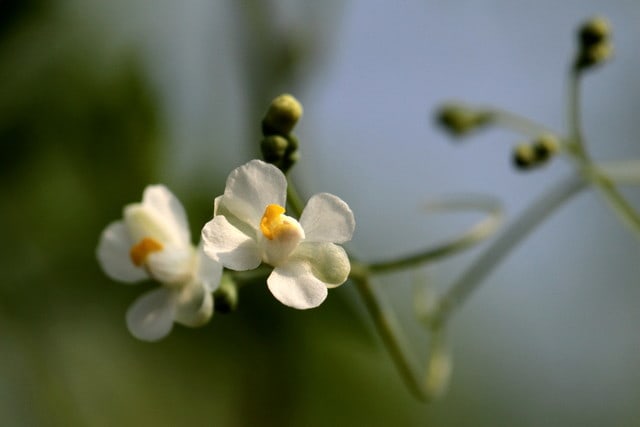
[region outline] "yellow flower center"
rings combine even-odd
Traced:
[[[161,251],[163,248],[162,244],[158,241],[148,237],[146,237],[132,247],[130,251],[130,257],[134,265],[139,267],[143,265],[146,261],[149,254],[153,252]]]
[[[285,208],[276,204],[271,204],[266,207],[260,223],[260,229],[265,237],[270,240],[277,239],[280,234],[292,228],[296,228],[296,226],[285,220]]]

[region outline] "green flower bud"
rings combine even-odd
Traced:
[[[279,135],[286,136],[292,131],[297,122],[301,117],[303,113],[302,105],[292,96],[288,94],[284,94],[275,98],[271,103],[262,122],[262,131],[264,136],[273,135]]]
[[[595,17],[586,22],[579,28],[578,37],[581,48],[585,48],[606,42],[609,38],[611,33],[609,21],[602,17]]]
[[[298,140],[292,133],[287,136],[274,135],[266,136],[261,142],[261,149],[263,157],[263,160],[276,166],[285,173],[298,161],[298,153],[297,149],[298,145]]]
[[[285,156],[290,144],[287,138],[279,135],[269,135],[262,139],[260,146],[261,146],[261,150],[264,160],[269,163],[276,163],[281,161]]]
[[[290,153],[296,152],[299,146],[298,138],[293,134],[289,134],[286,139],[288,140],[288,147],[287,152]]]
[[[214,294],[214,302],[215,312],[226,314],[236,310],[238,301],[238,294],[236,285],[230,274],[224,273],[222,277],[220,285]]]
[[[455,137],[459,137],[467,134],[474,130],[478,129],[489,123],[491,117],[489,113],[475,111],[461,104],[453,103],[445,104],[436,112],[436,120],[438,124]]]
[[[516,146],[513,152],[513,160],[514,166],[518,169],[523,170],[527,170],[531,168],[536,165],[536,154],[531,144],[523,143]]]
[[[557,139],[554,135],[550,134],[543,134],[536,139],[533,143],[533,148],[535,156],[537,162],[542,163],[546,162],[550,157],[556,154],[559,150],[559,143]]]
[[[584,49],[579,55],[575,64],[577,69],[586,69],[602,63],[609,59],[613,56],[613,47],[609,42],[604,42]]]
[[[292,166],[299,160],[299,152],[297,151],[292,151],[291,153],[286,156],[278,166],[284,173],[287,173]]]

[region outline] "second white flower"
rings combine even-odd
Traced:
[[[324,301],[327,295],[327,289],[338,286],[345,282],[350,272],[349,258],[343,248],[337,244],[351,240],[355,227],[355,219],[349,206],[338,197],[327,193],[316,194],[307,203],[299,221],[285,214],[286,192],[287,181],[284,175],[277,167],[258,160],[253,160],[231,172],[227,180],[224,194],[214,201],[214,218],[203,227],[202,234],[205,253],[212,258],[218,260],[227,268],[239,271],[255,269],[263,262],[275,267],[266,282],[271,292],[282,304],[299,309],[315,308]]]

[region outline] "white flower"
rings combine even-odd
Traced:
[[[192,244],[185,212],[179,200],[163,185],[156,185],[145,188],[142,202],[125,206],[122,220],[111,223],[102,233],[97,250],[97,257],[104,272],[114,280],[133,284],[150,278],[159,282],[162,286],[140,296],[127,311],[126,317],[128,328],[134,336],[142,340],[155,341],[164,337],[171,331],[174,321],[193,327],[202,325],[209,320],[213,313],[212,292],[219,286],[222,270],[220,263],[204,255],[201,244],[197,249]]]
[[[299,309],[313,308],[321,304],[327,296],[327,289],[338,286],[346,281],[350,271],[350,262],[344,249],[335,243],[343,243],[351,239],[355,226],[354,216],[348,205],[338,197],[325,193],[315,195],[308,202],[299,220],[283,214],[286,200],[286,177],[277,167],[258,160],[254,160],[230,172],[224,194],[215,200],[213,219],[204,226],[202,233],[205,254],[220,261],[225,267],[239,271],[257,268],[263,262],[275,267],[266,282],[271,292],[282,304]]]

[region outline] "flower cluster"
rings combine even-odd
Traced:
[[[213,292],[219,287],[223,268],[240,271],[254,269],[264,263],[274,267],[267,280],[268,289],[282,304],[299,309],[315,308],[325,300],[328,288],[336,287],[345,282],[350,272],[350,262],[345,250],[336,244],[351,240],[355,225],[354,216],[347,204],[336,196],[325,193],[315,195],[308,202],[299,220],[285,214],[287,180],[277,167],[258,160],[254,160],[231,172],[223,195],[215,198],[213,219],[202,229],[202,243],[197,247],[192,246],[187,219],[182,205],[168,189],[161,185],[149,186],[144,192],[142,202],[125,206],[122,220],[114,222],[103,231],[97,250],[98,260],[106,274],[114,280],[133,284],[151,278],[161,286],[142,295],[130,307],[126,316],[128,328],[134,336],[142,340],[155,341],[165,337],[171,330],[174,322],[193,327],[204,325],[213,315]]]

